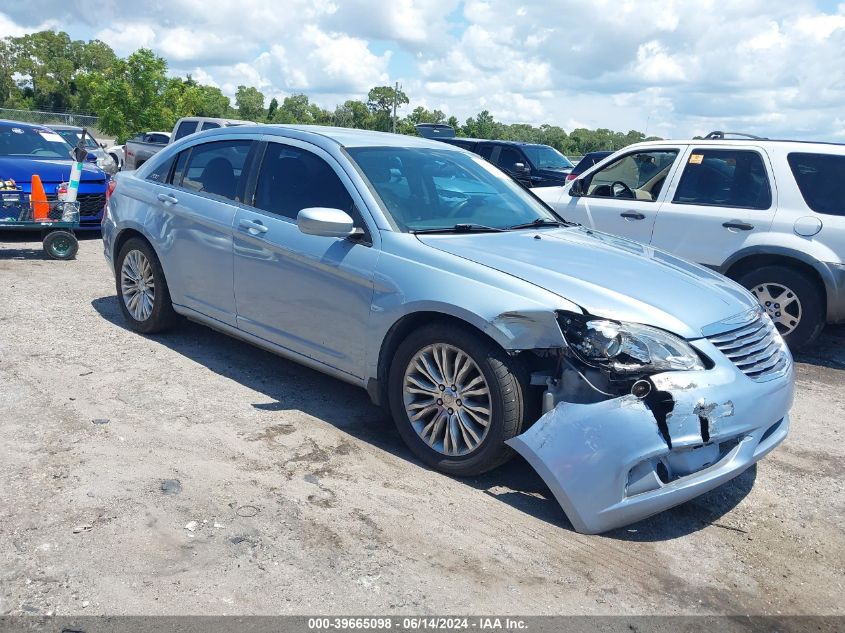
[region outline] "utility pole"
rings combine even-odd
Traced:
[[[397,105],[398,93],[401,88],[400,84],[396,81],[393,101],[392,127],[392,132],[396,134],[396,125],[397,109]]]

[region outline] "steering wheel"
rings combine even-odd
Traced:
[[[611,191],[614,198],[629,198],[634,199],[636,197],[632,189],[625,183],[621,181],[615,181],[611,183]]]
[[[461,201],[449,212],[448,217],[450,218],[459,217],[462,212],[473,202],[472,198],[467,197],[467,198]]]

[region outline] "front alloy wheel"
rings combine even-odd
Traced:
[[[457,347],[443,343],[438,343],[421,349],[414,355],[405,372],[403,399],[406,413],[417,435],[434,450],[445,456],[465,455],[477,449],[485,438],[490,427],[492,406],[490,390],[482,372],[475,362]]]
[[[532,418],[526,406],[527,381],[519,360],[508,354],[491,340],[469,328],[452,323],[441,322],[422,327],[408,335],[397,348],[390,365],[387,385],[390,410],[402,439],[423,462],[439,470],[461,476],[476,475],[497,467],[514,454],[505,442],[521,432],[524,420]]]

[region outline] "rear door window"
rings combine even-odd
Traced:
[[[339,177],[326,161],[312,153],[299,148],[278,143],[268,143],[261,165],[256,184],[253,207],[290,219],[296,219],[300,210],[313,207],[324,207],[342,210],[354,216],[354,203],[348,191]],[[393,178],[394,174],[389,170],[386,177]],[[360,222],[356,221],[356,225],[361,226]]]
[[[845,156],[839,155],[815,153],[790,153],[787,158],[791,169],[805,202],[814,212],[828,215],[845,216],[845,167]]]
[[[184,121],[180,123],[176,131],[174,140],[180,139],[196,131],[197,121]]]
[[[201,127],[201,131],[204,131],[210,129],[215,129],[221,127],[218,123],[206,121],[205,123],[204,121]]]
[[[181,186],[194,192],[211,194],[239,202],[243,201],[247,178],[246,169],[247,159],[253,142],[248,140],[232,140],[205,143],[191,148],[186,165],[182,173]]]
[[[679,204],[690,204],[739,208],[770,209],[772,202],[771,190],[767,173],[762,157],[756,150],[698,149],[693,149],[689,156],[672,202]]]

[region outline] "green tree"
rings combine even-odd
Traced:
[[[118,59],[102,77],[92,78],[92,74],[87,74],[85,80],[91,87],[91,103],[99,115],[99,127],[103,132],[114,135],[121,143],[132,134],[142,131],[172,128],[174,114],[165,107],[164,96],[168,84],[166,61],[148,49],[139,49],[124,60]]]
[[[235,101],[238,111],[239,117],[244,120],[257,121],[264,118],[264,104],[265,96],[256,88],[239,85],[235,97]]]
[[[80,89],[79,77],[88,73],[102,73],[114,63],[116,56],[109,46],[98,40],[89,41],[71,40],[66,32],[42,31],[18,37],[6,37],[1,57],[4,61],[0,66],[3,77],[0,81],[3,102],[25,100],[33,107],[49,109],[77,109],[88,101],[89,95]],[[9,78],[16,75],[20,78],[16,86],[9,86]]]
[[[368,92],[367,105],[373,115],[373,129],[388,131],[391,129],[391,124],[394,102],[397,108],[410,103],[409,99],[405,93],[401,90],[397,90],[393,87],[387,86],[378,86],[373,88]]]
[[[483,110],[477,114],[475,118],[471,117],[467,119],[463,129],[464,135],[473,138],[478,138],[497,139],[501,137],[503,126],[495,121],[491,113],[487,110]]]
[[[312,104],[307,96],[303,94],[295,94],[285,98],[279,107],[273,120],[276,123],[299,124],[317,124],[321,116],[321,109],[316,104]]]
[[[363,129],[372,129],[373,117],[369,109],[365,103],[355,100],[348,100],[341,105],[337,106],[332,116],[334,125],[341,127],[345,127]]]
[[[273,97],[268,107],[266,119],[268,122],[272,122],[277,111],[279,106],[278,100],[274,97]]]

